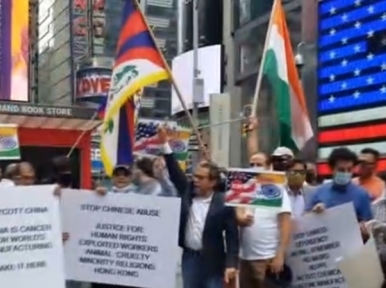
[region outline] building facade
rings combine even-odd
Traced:
[[[223,0],[218,0],[204,1],[199,1],[198,14],[199,46],[202,47],[219,44],[222,42],[223,10]],[[178,34],[182,37],[182,45],[181,52],[189,51],[193,49],[193,0],[190,1],[182,0],[182,7],[180,16],[182,19],[180,22],[180,28],[182,32]]]
[[[124,0],[107,1],[103,0],[72,0],[68,1],[52,0],[39,0],[32,11],[36,16],[37,30],[32,40],[31,49],[31,57],[34,69],[32,75],[36,75],[32,85],[33,94],[38,102],[46,104],[65,105],[73,105],[75,93],[75,72],[83,63],[88,62],[94,57],[114,57],[122,20],[121,16],[124,4]],[[177,0],[141,0],[140,4],[153,31],[158,45],[169,63],[177,53]],[[158,118],[162,119],[170,116],[170,106],[171,88],[169,83],[165,82],[152,87],[145,88],[141,112],[143,117]]]
[[[240,113],[245,105],[251,104],[255,93],[256,83],[264,45],[264,41],[267,31],[273,0],[262,1],[244,0],[236,0],[229,3],[224,2],[224,17],[223,42],[225,46],[226,68],[225,79],[226,85],[225,90],[232,94],[232,111],[230,117],[233,118]],[[259,95],[258,109],[257,113],[259,120],[259,149],[269,154],[278,145],[279,134],[271,132],[279,130],[271,127],[278,127],[277,119],[274,102],[269,84],[264,81]],[[287,23],[290,31],[294,53],[301,48],[303,54],[307,54],[307,46],[315,44],[308,42],[303,45],[298,44],[306,40],[305,35],[313,34],[309,31],[302,31],[302,21],[307,21],[309,27],[315,22],[310,13],[311,7],[308,12],[309,16],[302,14],[302,4],[315,1],[299,0],[282,0],[283,5],[286,12]],[[240,138],[241,123],[233,123],[231,127],[233,136],[231,140],[230,159],[231,165],[240,165],[247,162],[248,155],[245,150],[246,145],[245,140]],[[307,99],[315,99],[315,87],[310,86],[306,92]],[[312,105],[312,100],[308,104]]]

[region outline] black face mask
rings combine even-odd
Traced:
[[[281,162],[277,161],[277,162],[272,163],[272,167],[274,171],[279,171],[283,172],[288,170],[287,169],[288,166],[286,162]]]
[[[60,186],[67,188],[71,187],[72,183],[72,174],[69,172],[65,173],[62,173],[58,175],[58,179],[57,181]]]

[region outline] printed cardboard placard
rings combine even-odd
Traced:
[[[286,177],[284,173],[272,171],[257,171],[254,169],[248,169],[232,168],[228,170],[227,177],[226,204],[230,206],[240,206],[254,208],[260,207],[263,208],[280,208],[282,205],[282,200],[283,186],[286,182]]]

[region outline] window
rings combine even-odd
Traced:
[[[266,29],[266,25],[261,25],[251,29],[246,32],[238,42],[237,47],[238,58],[237,59],[238,73],[247,73],[255,70],[258,66],[260,60],[263,47],[264,43],[260,40],[265,38]]]
[[[156,99],[154,108],[158,111],[160,111],[165,112],[169,114],[170,108],[170,100],[168,99],[160,99],[154,98]]]
[[[162,17],[170,19],[171,18],[176,18],[177,16],[177,9],[173,9],[167,8],[159,7],[148,5],[147,4],[146,11],[146,15],[153,15]]]
[[[241,27],[254,20],[270,12],[273,4],[273,0],[255,1],[257,0],[235,0],[234,19],[234,24],[236,29]]]

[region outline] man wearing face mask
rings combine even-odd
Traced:
[[[335,149],[332,151],[328,159],[328,164],[333,174],[333,178],[331,182],[324,184],[317,188],[310,201],[306,206],[306,211],[318,213],[322,213],[325,209],[341,205],[347,203],[352,202],[354,206],[357,218],[360,223],[363,236],[367,236],[367,230],[365,227],[364,223],[372,219],[371,202],[368,193],[361,187],[352,182],[352,175],[357,162],[357,155],[348,149],[343,147]]]
[[[286,174],[288,182],[287,185],[287,189],[290,199],[291,203],[292,217],[299,217],[304,214],[305,209],[305,205],[311,200],[312,196],[316,189],[305,184],[306,170],[307,167],[305,162],[299,159],[294,159],[290,164]]]
[[[287,171],[288,167],[289,167],[292,160],[293,160],[294,156],[293,152],[288,148],[286,147],[277,147],[271,155],[271,159],[272,170],[277,171],[281,171],[283,172]]]
[[[258,141],[258,122],[256,117],[250,117],[249,120],[247,144],[249,156],[249,165],[251,168],[260,169],[267,169],[267,164],[268,160],[266,154],[262,152],[259,152]]]

